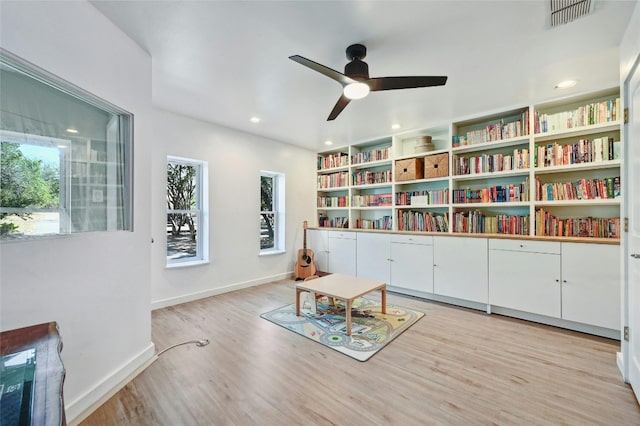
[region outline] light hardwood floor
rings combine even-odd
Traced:
[[[615,355],[620,343],[615,341],[505,317],[388,293],[388,302],[426,312],[425,316],[367,362],[362,363],[260,318],[260,314],[294,301],[295,289],[292,281],[280,281],[159,310],[152,313],[153,340],[159,350],[184,340],[208,338],[212,344],[201,348],[191,345],[171,349],[84,421],[82,425],[428,425],[494,424],[507,425],[569,424],[640,425],[640,408],[629,386],[623,383],[617,368]]]

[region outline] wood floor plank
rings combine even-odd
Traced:
[[[487,424],[513,425],[560,424],[640,425],[640,408],[629,386],[622,382],[615,361],[620,342],[510,318],[389,293],[387,302],[426,312],[425,316],[367,362],[359,362],[260,318],[260,314],[294,302],[295,292],[293,281],[284,280],[154,311],[152,315],[153,341],[161,349],[186,340],[208,338],[212,343],[202,348],[191,345],[179,346],[167,352],[84,421],[81,425],[271,425],[294,424],[332,425],[412,425]]]

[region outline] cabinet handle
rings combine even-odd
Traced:
[[[559,283],[559,279],[556,279],[555,282]]]
[[[521,244],[520,243],[520,248],[523,248],[525,246]]]
[[[635,259],[640,259],[640,253],[633,253],[635,254],[632,254],[629,256]]]
[[[567,280],[563,280],[563,283],[567,283]]]

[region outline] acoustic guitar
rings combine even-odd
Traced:
[[[303,279],[316,275],[317,269],[314,260],[314,254],[312,250],[307,248],[307,241],[306,237],[307,225],[307,221],[304,221],[303,226],[304,231],[303,244],[303,248],[298,250],[297,259],[296,264],[294,270],[296,280]]]

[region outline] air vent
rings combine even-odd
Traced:
[[[593,9],[593,4],[595,0],[549,0],[550,10],[550,26],[551,28],[568,23],[591,13]]]

